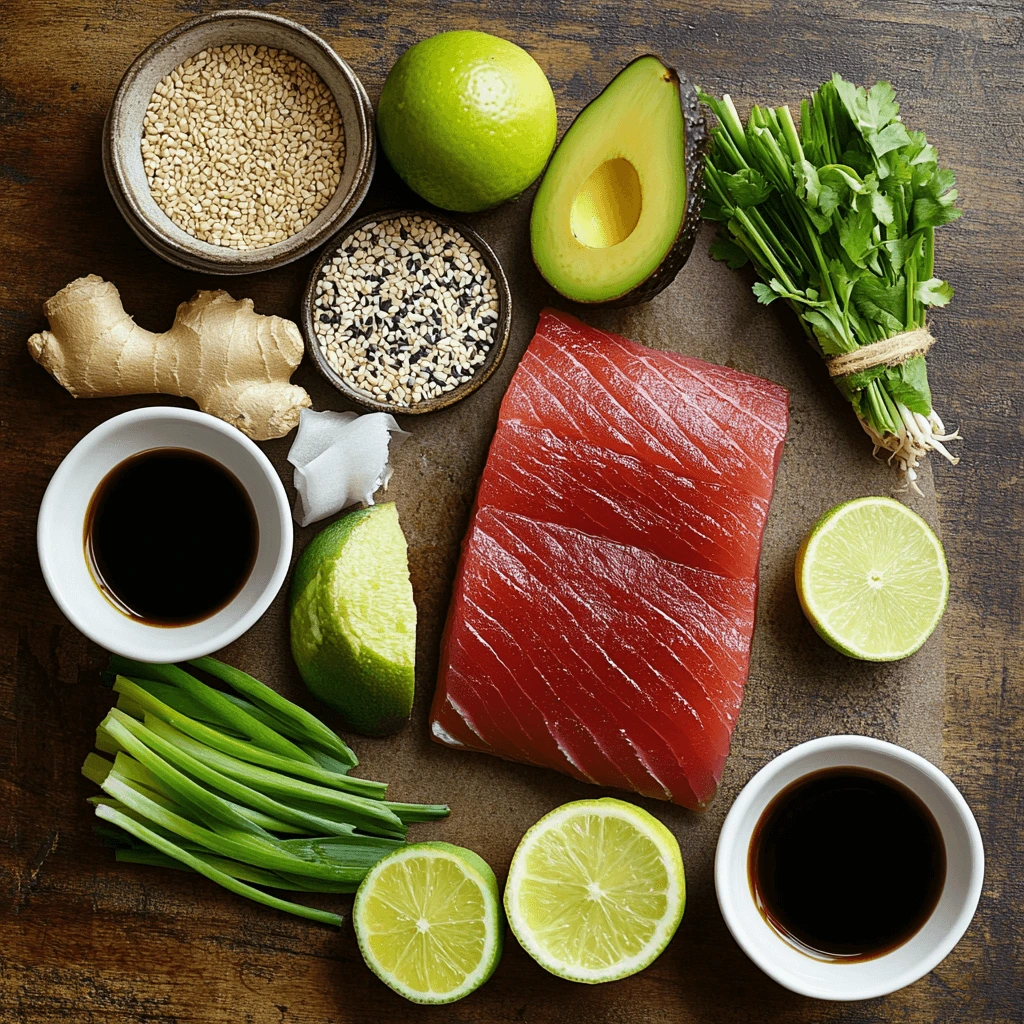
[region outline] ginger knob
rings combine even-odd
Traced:
[[[284,436],[298,424],[300,410],[311,405],[306,390],[289,382],[303,356],[303,340],[297,324],[280,317],[257,314],[250,299],[235,300],[226,291],[201,291],[178,307],[172,327],[161,335],[141,329],[124,310],[116,286],[93,274],[71,282],[43,305],[51,329],[32,335],[27,344],[32,357],[75,397],[107,397],[132,394],[158,393],[192,398],[200,409],[236,426],[255,441]]]

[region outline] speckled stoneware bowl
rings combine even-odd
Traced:
[[[323,376],[348,399],[368,410],[413,415],[437,411],[448,407],[476,391],[493,373],[504,357],[508,343],[512,319],[512,299],[509,284],[495,253],[482,237],[464,224],[435,212],[408,210],[383,210],[365,216],[347,225],[330,240],[321,253],[309,278],[303,299],[301,321],[307,353]],[[417,216],[458,232],[475,248],[495,279],[498,295],[498,320],[494,339],[485,359],[476,369],[472,377],[449,392],[408,406],[376,400],[351,386],[333,369],[320,349],[314,330],[316,284],[324,267],[349,237],[367,225],[397,218]]]
[[[122,79],[107,116],[103,133],[103,164],[107,183],[117,206],[135,233],[152,251],[172,263],[196,271],[229,275],[249,274],[280,266],[309,254],[351,217],[367,193],[375,165],[376,147],[372,106],[362,85],[350,68],[324,40],[297,23],[268,13],[229,10],[189,20],[160,37],[138,56]],[[344,125],[346,154],[338,189],[332,199],[309,225],[285,240],[263,248],[243,251],[202,241],[175,225],[151,196],[142,158],[141,145],[145,112],[157,84],[186,59],[207,48],[232,44],[261,45],[284,50],[308,64],[332,91]]]

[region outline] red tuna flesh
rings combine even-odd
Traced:
[[[435,740],[561,771],[579,779],[699,808],[711,800],[721,776],[748,671],[757,593],[758,562],[768,508],[787,425],[788,393],[774,383],[676,354],[652,350],[547,309],[505,396],[458,569],[431,716]]]

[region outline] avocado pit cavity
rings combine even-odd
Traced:
[[[626,240],[633,232],[640,218],[643,197],[640,179],[633,164],[625,158],[617,157],[603,162],[590,174],[577,194],[571,208],[570,225],[573,235],[581,244],[594,249],[608,248]]]

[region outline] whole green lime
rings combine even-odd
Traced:
[[[477,31],[450,31],[422,40],[404,53],[388,75],[379,102],[377,121],[381,144],[392,165],[409,186],[436,207],[469,213],[488,208],[520,195],[543,170],[555,142],[557,124],[554,95],[544,73],[529,53],[507,40]]]

